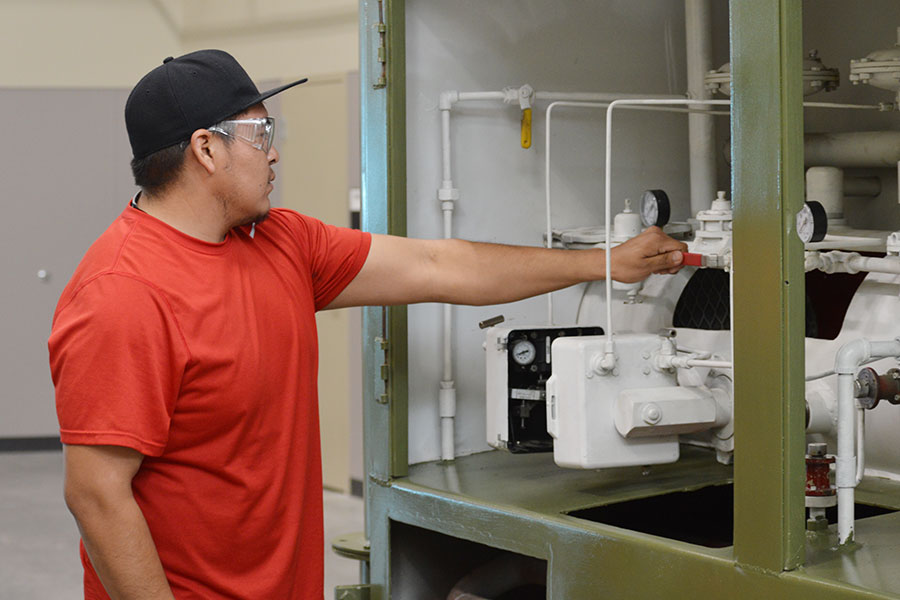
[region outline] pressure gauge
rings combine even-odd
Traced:
[[[512,350],[512,356],[514,361],[518,364],[524,366],[531,364],[536,359],[536,349],[533,343],[527,340],[521,340],[514,343]]]
[[[640,214],[643,224],[648,227],[653,226],[662,227],[669,222],[670,214],[670,204],[669,199],[665,191],[658,189],[654,190],[648,190],[643,193],[640,203]]]
[[[799,236],[804,243],[817,242],[823,240],[827,232],[827,216],[824,208],[818,201],[807,201],[796,216],[796,227]]]

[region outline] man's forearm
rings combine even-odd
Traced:
[[[173,596],[144,516],[134,498],[112,502],[96,500],[84,501],[72,507],[86,549],[92,564],[107,592],[113,600],[174,600]]]
[[[581,282],[606,279],[606,252],[599,248],[577,251],[501,245],[453,240],[438,241],[440,248],[434,254],[437,299],[441,302],[482,305],[509,302],[560,289]],[[685,245],[666,236],[656,227],[612,249],[611,278],[625,282],[641,281],[652,273],[673,273],[680,268]]]
[[[605,252],[600,249],[580,251],[553,250],[537,247],[512,246],[454,240],[443,240],[436,261],[435,272],[437,301],[456,304],[483,305],[510,302],[567,287],[581,282],[604,278]]]

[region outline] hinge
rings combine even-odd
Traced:
[[[380,404],[387,404],[389,400],[388,388],[390,376],[390,367],[388,351],[389,343],[384,337],[378,336],[374,340],[384,352],[384,358],[385,362],[380,365],[380,377],[384,384],[384,393],[377,395],[375,400]]]
[[[375,475],[369,474],[369,480],[376,485],[383,487],[388,488],[392,487],[392,482],[388,479],[384,479],[380,478]]]
[[[384,19],[384,0],[379,0],[378,4],[379,16],[379,21],[377,25],[378,41],[378,46],[376,52],[376,59],[380,66],[380,74],[373,85],[373,89],[381,89],[386,87],[387,81],[387,60],[386,37],[387,28]]]

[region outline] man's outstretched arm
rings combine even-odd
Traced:
[[[599,249],[574,251],[470,242],[459,240],[422,240],[373,234],[371,248],[365,264],[359,274],[327,308],[369,305],[391,305],[430,302],[477,305],[505,303],[560,289],[577,283],[605,279],[605,250]],[[680,269],[686,245],[666,236],[659,228],[653,227],[612,250],[612,277],[618,281],[633,282],[642,280],[654,273],[673,273]]]
[[[90,560],[109,596],[114,600],[174,600],[146,521],[132,494],[131,482],[142,462],[144,456],[130,448],[111,446],[65,445],[65,497],[67,505],[75,518]]]

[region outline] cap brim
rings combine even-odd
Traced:
[[[252,101],[245,106],[241,107],[237,112],[241,112],[279,93],[297,85],[307,82],[309,78],[302,78],[302,79],[277,87],[262,93]]]

